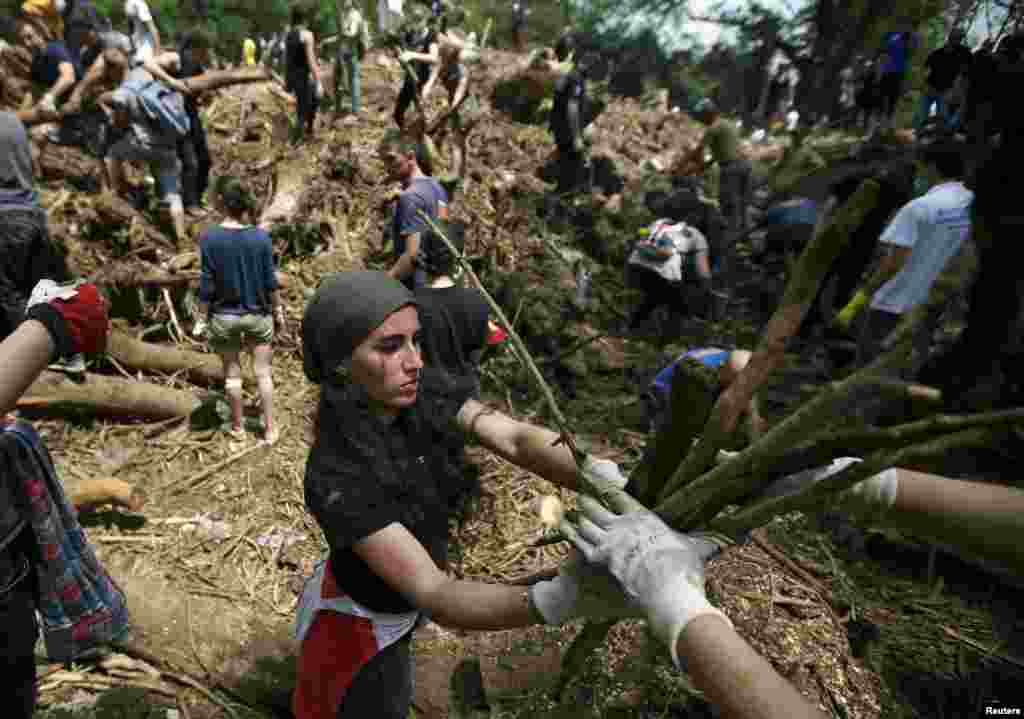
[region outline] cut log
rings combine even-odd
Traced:
[[[131,235],[133,235],[131,245],[135,246],[139,244],[137,237],[143,239],[145,243],[168,247],[177,251],[175,241],[156,228],[126,200],[112,193],[104,192],[94,198],[91,207],[95,214],[91,221],[107,227],[118,228],[128,227]]]
[[[280,161],[275,168],[273,196],[261,214],[259,224],[264,227],[290,221],[299,209],[303,192],[308,187],[311,174],[316,171],[315,164],[311,165],[308,155],[296,154]]]
[[[173,374],[183,372],[190,382],[202,386],[214,386],[222,384],[224,380],[222,365],[218,355],[179,349],[166,345],[145,342],[135,339],[124,333],[115,331],[109,335],[107,353],[119,363],[129,369]],[[255,383],[251,373],[247,373],[243,378],[244,382]]]
[[[129,267],[112,266],[101,270],[90,277],[90,281],[102,286],[125,288],[138,287],[167,288],[180,288],[198,283],[200,276],[200,271],[188,271],[173,273]]]
[[[92,178],[98,185],[100,167],[98,161],[75,148],[56,145],[48,142],[39,156],[39,167],[44,180],[56,180]]]
[[[80,510],[91,508],[106,504],[113,504],[134,511],[139,511],[145,502],[145,496],[132,485],[124,481],[111,478],[83,480],[69,490],[69,498],[72,504]]]
[[[187,84],[192,93],[198,93],[211,91],[234,85],[261,82],[271,82],[271,77],[265,68],[261,66],[255,66],[221,70],[212,70],[197,76],[188,78]]]
[[[51,414],[60,414],[77,411],[110,418],[160,420],[189,415],[200,406],[200,399],[192,393],[126,379],[89,374],[83,382],[73,381],[62,373],[46,371],[29,388],[16,405],[20,409]]]

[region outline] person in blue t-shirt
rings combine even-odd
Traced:
[[[47,41],[40,31],[32,22],[22,20],[18,25],[17,34],[20,43],[32,53],[30,77],[35,86],[45,89],[35,105],[38,109],[55,113],[59,102],[70,92],[82,74],[78,59],[62,41]]]
[[[883,39],[882,52],[877,90],[878,96],[878,109],[881,115],[884,128],[889,129],[899,99],[903,92],[906,76],[910,63],[910,59],[918,44],[917,36],[909,30],[898,30],[886,34]]]
[[[389,230],[392,243],[394,263],[386,273],[412,289],[423,286],[426,280],[425,274],[416,268],[415,260],[420,248],[420,239],[430,229],[421,212],[434,221],[448,219],[448,195],[438,181],[422,173],[417,158],[417,146],[414,140],[397,132],[389,132],[382,141],[378,149],[378,155],[385,165],[390,179],[397,180],[403,189],[397,196]]]
[[[200,237],[201,274],[199,293],[199,318],[193,329],[193,336],[202,337],[208,330],[210,346],[220,355],[224,367],[225,389],[231,408],[231,435],[240,438],[244,437],[242,422],[243,405],[240,354],[244,348],[251,349],[264,423],[264,442],[274,445],[280,434],[274,421],[271,364],[273,335],[283,330],[285,319],[283,308],[278,299],[278,281],[275,269],[270,236],[262,228],[246,223],[256,207],[251,195],[235,177],[221,177],[214,185],[216,203],[226,214],[225,221],[206,230]]]

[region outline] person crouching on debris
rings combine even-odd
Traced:
[[[686,223],[676,223],[663,219],[641,230],[641,236],[627,260],[627,280],[630,287],[643,292],[643,298],[630,319],[630,328],[637,328],[658,306],[665,305],[679,318],[696,310],[705,314],[711,300],[711,274],[708,243],[700,232]]]
[[[180,249],[185,246],[187,235],[181,191],[181,165],[176,152],[180,134],[152,117],[144,106],[138,90],[154,80],[153,76],[141,66],[128,72],[125,82],[116,90],[100,96],[96,103],[108,114],[112,131],[119,138],[110,146],[103,163],[106,186],[120,193],[128,193],[124,162],[146,162],[155,180],[159,200],[170,219],[176,244]],[[175,93],[169,100],[178,100],[178,119],[187,122],[183,100]]]
[[[53,114],[57,112],[58,105],[73,88],[81,77],[82,73],[78,58],[72,54],[63,41],[59,40],[48,41],[40,29],[31,21],[23,20],[18,23],[17,31],[18,41],[32,54],[31,71],[31,78],[35,86],[43,90],[36,103],[36,109]]]
[[[443,625],[474,630],[499,630],[544,623],[556,625],[578,618],[647,617],[654,633],[672,649],[673,658],[683,657],[709,695],[737,716],[796,719],[822,716],[737,635],[728,619],[710,604],[704,592],[704,562],[714,545],[673,532],[622,492],[626,481],[614,462],[585,455],[578,471],[571,452],[551,430],[520,422],[478,402],[423,366],[418,343],[420,328],[415,297],[398,282],[376,271],[338,273],[325,279],[305,311],[302,330],[305,372],[310,381],[321,385],[314,442],[305,468],[305,502],[324,533],[330,554],[307,582],[298,607],[296,633],[301,644],[292,709],[296,719],[364,718],[406,719],[412,696],[411,635],[422,614]],[[588,516],[569,536],[594,565],[575,555],[563,564],[557,577],[526,588],[453,579],[445,573],[448,538],[447,495],[452,489],[451,450],[469,437],[508,460],[566,488],[578,488],[579,471],[616,509],[635,509],[621,518],[588,499],[582,499]]]
[[[285,322],[284,309],[279,303],[271,239],[265,230],[247,223],[256,206],[252,197],[236,178],[222,177],[215,184],[214,192],[217,203],[227,216],[223,222],[204,231],[200,238],[201,275],[199,293],[199,319],[194,326],[193,335],[200,338],[208,330],[211,347],[220,355],[224,370],[225,388],[231,410],[231,435],[237,438],[245,437],[242,423],[243,405],[240,353],[245,348],[251,349],[263,416],[265,442],[272,445],[278,440],[279,432],[274,420],[273,383],[271,371],[272,341],[274,334],[283,331]]]
[[[4,678],[4,717],[31,719],[36,701],[36,663],[34,651],[39,630],[36,613],[42,618],[47,653],[51,662],[71,662],[98,645],[120,638],[127,627],[126,601],[97,560],[65,496],[47,450],[35,430],[25,422],[5,419],[0,424],[0,549],[0,632],[5,637],[0,646],[0,671]],[[75,288],[54,286],[60,296],[32,292],[37,301],[29,306],[16,330],[0,343],[0,417],[13,410],[19,398],[54,358],[88,352],[104,352],[109,326],[105,304],[95,285],[83,284]]]

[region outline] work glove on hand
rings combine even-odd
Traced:
[[[412,53],[408,51],[404,51],[399,54],[399,58],[400,62],[406,63],[411,62],[412,58]]]
[[[654,634],[668,646],[677,665],[679,661],[676,650],[677,639],[690,621],[703,614],[715,614],[732,625],[722,612],[712,606],[705,595],[704,561],[719,550],[719,544],[695,535],[689,536],[677,532],[623,491],[618,490],[605,495],[614,511],[606,508],[590,497],[580,499],[581,518],[578,527],[578,534],[569,538],[589,562],[606,567],[621,586],[631,605],[641,608]]]
[[[55,98],[49,95],[45,95],[38,101],[38,109],[47,113],[56,113],[57,110]]]
[[[845,331],[849,330],[853,322],[867,303],[869,298],[863,290],[858,290],[854,296],[850,301],[837,315],[835,319],[835,324]]]
[[[205,319],[200,319],[196,321],[193,327],[192,333],[193,337],[197,339],[201,339],[205,336],[207,329],[208,325]]]
[[[317,81],[315,89],[316,99],[323,99],[324,95],[324,87],[322,83]]]
[[[530,600],[548,625],[558,625],[574,619],[583,618],[599,620],[636,617],[641,618],[645,616],[643,608],[630,600],[624,593],[618,581],[611,575],[606,567],[589,563],[574,551],[571,556],[559,568],[559,575],[554,579],[536,583],[529,588]]]
[[[862,520],[878,520],[893,506],[898,490],[898,472],[894,469],[888,469],[858,483],[842,492],[832,496],[831,501],[821,507],[822,511],[840,512]],[[790,495],[801,492],[821,481],[836,474],[861,461],[859,458],[843,457],[832,461],[829,465],[810,469],[785,477],[772,483],[758,496],[762,498],[770,498]]]
[[[69,357],[78,353],[102,353],[106,348],[109,325],[106,303],[95,284],[89,283],[58,285],[51,280],[41,280],[34,288],[26,308],[26,318],[39,321],[46,327],[55,342],[55,357]]]
[[[581,471],[588,481],[602,494],[617,490],[623,490],[629,480],[624,476],[616,463],[610,460],[598,458],[588,454],[582,464]]]

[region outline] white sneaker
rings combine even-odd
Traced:
[[[59,358],[56,362],[49,364],[49,369],[75,375],[83,375],[86,371],[86,365],[83,353],[77,353],[69,357],[65,357]]]

